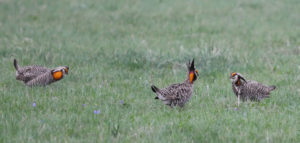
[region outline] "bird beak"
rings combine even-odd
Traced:
[[[69,68],[70,67],[66,66],[65,71],[66,74],[68,74]]]

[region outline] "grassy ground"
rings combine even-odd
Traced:
[[[223,1],[203,0],[199,1],[161,0],[111,0],[107,1],[65,0],[0,0],[0,123],[0,142],[162,142],[300,142],[300,75],[300,15],[300,0],[250,0],[229,0]],[[186,76],[185,62],[194,57],[201,78],[196,82],[193,97],[183,110],[170,108],[155,100],[150,87],[153,83],[159,87],[165,87],[172,83],[182,82]],[[61,81],[47,87],[29,88],[15,80],[15,71],[12,64],[13,58],[18,58],[20,65],[38,64],[53,67],[60,65],[67,65],[71,68],[69,75]],[[237,100],[231,89],[231,83],[228,76],[233,71],[240,72],[250,79],[270,85],[276,85],[277,89],[272,93],[271,98],[258,103],[243,102],[239,110],[235,110]],[[94,114],[94,110],[100,110],[100,114]]]

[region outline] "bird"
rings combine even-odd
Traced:
[[[246,80],[240,73],[234,72],[230,74],[230,78],[232,82],[232,89],[234,93],[238,98],[238,105],[241,98],[243,102],[248,100],[253,101],[258,101],[258,102],[265,98],[269,98],[270,96],[270,92],[276,89],[276,86],[274,85],[268,86],[258,82],[250,80]]]
[[[165,88],[160,89],[154,85],[151,86],[152,91],[156,94],[155,100],[156,99],[162,100],[163,104],[173,107],[178,106],[182,108],[183,106],[184,108],[185,103],[189,101],[193,94],[194,83],[197,79],[198,75],[198,70],[195,69],[194,62],[194,58],[191,63],[190,60],[187,64],[187,69],[188,71],[186,80],[182,83],[171,84],[171,85]]]
[[[35,86],[45,86],[57,81],[63,79],[64,75],[68,74],[69,68],[68,66],[61,66],[54,68],[53,69],[37,65],[26,66],[22,67],[19,66],[16,59],[15,58],[13,63],[16,70],[16,80],[24,81],[23,82],[24,84],[30,87]]]

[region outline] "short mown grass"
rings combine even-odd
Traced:
[[[213,0],[189,1],[171,0],[103,0],[97,1],[87,0],[0,0],[0,137],[0,142],[168,142],[288,142],[300,142],[300,75],[300,8],[300,2],[296,0],[281,1],[277,0],[257,0],[245,1],[233,0],[221,1]],[[155,99],[150,87],[153,84],[159,87],[165,87],[172,83],[182,82],[186,76],[185,62],[193,58],[201,75],[195,84],[194,95],[188,104],[182,109],[170,108]],[[15,79],[15,71],[12,62],[15,57],[21,65],[43,65],[49,67],[68,65],[70,69],[69,75],[62,80],[47,87],[28,88]],[[277,89],[272,93],[270,98],[258,103],[244,102],[237,110],[237,100],[232,91],[229,76],[232,71],[240,72],[249,79],[258,81],[268,85],[276,85]],[[95,110],[100,110],[99,114],[94,114]]]

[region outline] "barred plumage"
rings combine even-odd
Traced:
[[[193,59],[191,64],[190,61],[187,65],[188,71],[188,75],[186,81],[182,83],[173,84],[166,88],[162,89],[160,89],[153,85],[151,87],[152,91],[157,95],[155,98],[155,99],[159,99],[163,101],[163,103],[167,105],[172,107],[177,106],[183,107],[188,100],[189,102],[189,100],[193,94],[193,82],[197,80],[198,72],[195,68],[194,64],[194,60]]]
[[[45,86],[50,84],[63,78],[65,74],[68,74],[69,67],[67,66],[62,66],[51,69],[44,67],[36,65],[31,66],[19,67],[19,65],[17,63],[16,59],[14,59],[14,64],[16,71],[16,79],[24,82],[25,85],[30,86]]]
[[[273,85],[271,86],[267,86],[262,84],[255,81],[247,80],[239,73],[233,72],[235,73],[231,73],[230,77],[232,82],[232,87],[233,91],[237,97],[239,96],[242,100],[243,101],[249,100],[254,101],[260,101],[264,98],[269,98],[270,96],[270,92],[274,90],[277,87]]]

